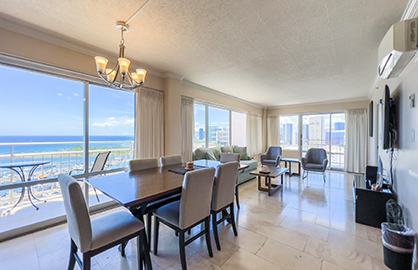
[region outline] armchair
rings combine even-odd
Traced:
[[[277,146],[272,146],[268,148],[265,154],[261,154],[260,157],[260,161],[262,165],[268,166],[272,166],[276,167],[280,165],[281,158],[282,154],[282,148]]]
[[[308,175],[308,171],[315,172],[321,172],[323,175],[324,181],[325,183],[325,176],[326,178],[325,172],[328,162],[326,151],[324,149],[316,148],[312,148],[307,151],[306,156],[302,158],[302,167],[304,170],[303,175],[303,179],[305,179]]]

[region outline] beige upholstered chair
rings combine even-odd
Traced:
[[[181,200],[166,205],[160,208],[155,211],[154,236],[154,254],[157,255],[158,249],[158,245],[159,223],[161,222],[176,231],[179,235],[179,244],[181,264],[183,270],[187,269],[185,250],[185,246],[202,236],[205,235],[208,252],[210,257],[213,257],[210,236],[210,212],[215,170],[214,168],[206,168],[185,173],[182,189]],[[206,228],[185,242],[185,232],[204,222]]]
[[[147,230],[148,244],[150,245],[151,238],[152,220],[152,216],[155,210],[162,206],[172,202],[180,200],[180,194],[174,195],[148,204],[144,212],[147,217]],[[129,164],[130,170],[132,172],[144,170],[158,167],[158,158],[145,158],[141,159],[131,160]]]
[[[146,269],[151,269],[151,264],[147,242],[143,223],[131,214],[124,211],[115,212],[91,221],[86,203],[80,186],[76,180],[69,175],[61,174],[58,178],[61,189],[64,202],[71,242],[70,260],[68,269],[74,269],[76,260],[81,269],[90,269],[92,257],[112,247],[125,243],[132,238],[138,237],[138,268],[142,269],[141,264],[144,259]],[[77,253],[78,248],[82,254],[83,260],[81,261]],[[124,245],[122,245],[122,256],[124,256]]]
[[[234,211],[234,188],[236,185],[236,180],[238,173],[238,162],[229,162],[224,164],[219,165],[216,170],[211,209],[213,232],[214,230],[214,236],[217,248],[220,252],[221,248],[218,234],[217,225],[225,220],[227,220],[231,223],[235,236],[238,236],[235,222]],[[217,214],[222,211],[222,217],[218,222],[217,218]],[[226,212],[228,207],[230,209],[230,213]]]
[[[161,166],[167,166],[177,164],[181,164],[183,163],[181,155],[171,155],[169,156],[164,156],[160,158]]]
[[[235,153],[221,153],[220,157],[220,161],[221,163],[234,162],[240,162],[240,155]],[[235,189],[236,202],[237,204],[238,210],[240,207],[239,201],[238,182],[238,173],[237,175]]]

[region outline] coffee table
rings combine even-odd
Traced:
[[[271,196],[283,187],[283,176],[288,170],[289,172],[289,168],[273,167],[263,167],[259,170],[250,172],[250,175],[254,175],[258,177],[258,190],[268,192],[268,195]],[[271,182],[272,178],[279,178],[277,177],[281,177],[281,184],[274,184]],[[265,179],[265,186],[267,187],[263,187],[261,183],[261,178],[264,177]],[[270,173],[262,173],[259,171],[267,171]]]

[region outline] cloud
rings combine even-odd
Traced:
[[[62,96],[64,94],[60,93],[57,93],[58,96]]]
[[[127,116],[123,116],[118,118],[112,117],[110,117],[106,119],[102,122],[95,122],[91,125],[93,126],[98,127],[109,127],[128,126],[133,126],[134,124],[135,119],[134,118],[130,118]]]

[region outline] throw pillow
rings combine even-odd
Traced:
[[[209,149],[210,150],[212,150],[217,161],[219,161],[220,160],[220,156],[222,152],[221,153],[221,148],[217,147],[214,147]]]
[[[251,156],[250,158],[247,154],[247,147],[244,147],[234,146],[234,153],[236,153],[240,154],[241,158],[241,160],[251,160]]]
[[[232,146],[225,146],[221,147],[222,154],[223,153],[234,153],[234,150]]]
[[[207,150],[205,158],[209,160],[216,160],[216,157],[214,152],[213,149],[208,149],[210,150]]]
[[[197,148],[195,151],[195,156],[196,160],[204,159],[206,158],[206,154],[208,150],[207,148]]]

